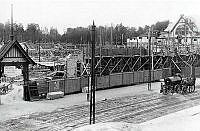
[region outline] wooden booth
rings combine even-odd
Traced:
[[[24,88],[23,99],[26,101],[30,101],[30,93],[28,89],[29,73],[29,64],[33,64],[34,66],[35,62],[28,56],[28,54],[22,47],[17,40],[16,41],[12,41],[4,44],[0,49],[0,77],[2,77],[2,75],[4,72],[4,66],[15,66],[21,69],[22,69],[22,71],[24,82]]]

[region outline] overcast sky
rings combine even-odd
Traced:
[[[10,17],[10,13],[11,3],[13,3],[14,9],[14,22],[21,23],[26,27],[28,23],[36,23],[40,25],[40,27],[46,27],[50,28],[51,26],[56,27],[61,34],[62,34],[65,29],[69,27],[76,27],[81,26],[86,27],[91,24],[94,19],[96,26],[102,25],[106,25],[110,26],[111,23],[116,24],[121,23],[126,26],[131,26],[135,27],[154,24],[158,21],[169,20],[171,21],[177,19],[182,14],[193,17],[196,21],[200,21],[200,0],[0,0],[0,22],[5,23]]]

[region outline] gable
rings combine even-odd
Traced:
[[[196,29],[196,25],[192,22],[192,20],[186,17],[183,16],[185,15],[181,15],[181,16],[176,23],[172,24],[172,23],[168,25],[167,29],[165,29],[165,31],[169,31],[171,33],[175,33],[178,27],[182,26],[186,26],[188,28],[188,32],[190,32],[190,34],[196,33],[193,31]]]
[[[28,55],[17,41],[15,41],[4,45],[0,50],[0,58],[1,62],[26,62],[28,65],[28,63],[31,64],[35,64],[35,63]]]
[[[8,53],[7,51],[2,61],[3,62],[26,62],[26,59],[23,58],[25,57],[19,49],[19,47],[18,49],[16,45],[12,47],[8,50]]]
[[[9,51],[6,53],[4,57],[12,57],[13,59],[13,57],[17,58],[20,57],[24,57],[22,53],[19,49],[19,48],[16,47],[16,46],[12,46],[14,47],[11,47]]]

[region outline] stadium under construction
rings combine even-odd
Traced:
[[[148,34],[143,36],[132,39],[132,40],[128,39],[126,48],[119,48],[107,49],[100,47],[96,49],[95,64],[95,70],[98,75],[103,76],[115,73],[128,72],[138,71],[143,70],[153,70],[167,68],[171,68],[172,74],[178,72],[183,72],[183,68],[187,67],[191,69],[199,66],[199,48],[200,36],[198,33],[197,27],[193,21],[182,14],[176,23],[170,23],[165,32],[161,32],[159,36],[156,35],[152,28],[150,30]],[[85,75],[90,72],[87,71],[90,65],[91,55],[85,56],[85,62],[84,69],[82,71],[82,75]],[[90,52],[86,54],[92,54]],[[191,75],[190,73],[186,75]]]

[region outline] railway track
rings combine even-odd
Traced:
[[[102,101],[96,103],[96,123],[102,122],[119,121],[135,123],[139,123],[165,115],[174,112],[200,104],[200,93],[198,89],[197,91],[191,94],[183,95],[176,94],[174,95],[168,95],[164,96],[161,94],[156,93],[139,95],[135,96],[130,96]],[[71,130],[80,126],[87,125],[89,122],[89,105],[78,105],[70,107],[61,109],[48,113],[43,113],[33,114],[19,118],[13,119],[6,121],[0,123],[0,130],[7,130],[11,131],[22,130],[30,130],[37,131],[35,130],[47,131],[51,130],[53,131],[65,129],[66,130]]]

